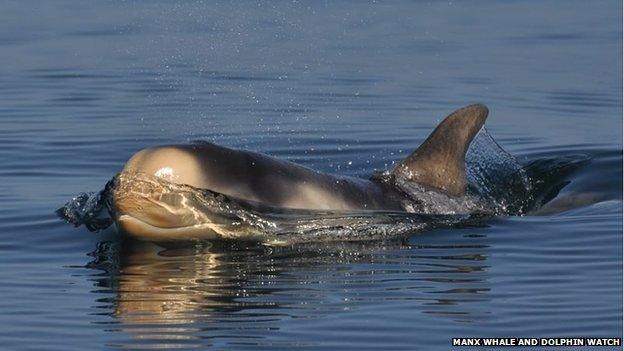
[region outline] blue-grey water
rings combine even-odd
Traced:
[[[617,1],[335,2],[291,2],[47,1],[0,1],[0,346],[9,350],[162,349],[360,349],[450,350],[452,337],[622,337],[622,3]],[[414,234],[399,242],[331,243],[274,248],[216,243],[167,248],[120,238],[112,228],[97,234],[65,224],[53,211],[81,191],[99,191],[133,153],[146,146],[201,140],[259,151],[328,172],[364,177],[407,156],[448,112],[470,102],[483,102],[491,108],[487,128],[502,146],[524,163],[580,155],[591,158],[590,164],[558,181],[570,182],[559,192],[560,206],[536,215],[497,218],[482,227],[443,229]]]

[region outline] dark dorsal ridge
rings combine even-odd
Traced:
[[[455,111],[443,120],[422,144],[413,153],[394,168],[392,173],[423,185],[436,188],[454,196],[462,196],[465,192],[467,183],[465,165],[465,155],[472,140],[484,124],[488,114],[488,108],[481,104],[474,104],[462,108]]]

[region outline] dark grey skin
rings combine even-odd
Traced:
[[[237,150],[206,143],[207,144],[162,146],[141,150],[127,162],[122,173],[139,173],[161,178],[170,182],[206,189],[238,199],[264,206],[293,209],[345,211],[380,210],[395,211],[405,210],[401,204],[402,196],[400,192],[375,181],[334,175],[312,170],[306,167],[261,154],[242,150]],[[470,143],[485,122],[488,112],[485,106],[476,104],[462,108],[452,113],[438,126],[421,146],[392,170],[394,174],[427,187],[433,188],[453,196],[462,196],[466,190],[465,155]],[[127,232],[140,236],[155,229],[190,227],[187,215],[183,223],[176,220],[176,213],[185,209],[176,209],[160,204],[155,200],[146,201],[145,198],[126,193],[115,193],[114,201],[118,224]]]

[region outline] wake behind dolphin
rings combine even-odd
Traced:
[[[526,171],[513,157],[500,148],[483,127],[488,110],[482,105],[471,105],[456,111],[447,117],[417,150],[391,170],[374,174],[369,180],[330,175],[256,153],[234,150],[207,143],[158,147],[140,151],[129,160],[122,172],[110,181],[102,192],[79,195],[58,211],[62,218],[77,225],[83,224],[91,230],[99,230],[114,223],[121,231],[138,238],[156,241],[218,239],[252,240],[270,244],[332,240],[367,240],[391,238],[442,226],[476,225],[493,216],[523,214],[539,205]]]

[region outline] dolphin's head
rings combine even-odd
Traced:
[[[180,147],[170,146],[142,149],[130,158],[122,171],[117,177],[117,182],[113,194],[113,210],[115,219],[119,229],[132,236],[149,240],[164,240],[186,238],[199,238],[208,239],[215,235],[210,218],[199,210],[202,205],[190,186],[183,186],[182,184],[197,186],[201,183],[201,173],[196,159],[193,155]]]
[[[117,182],[112,195],[112,207],[116,223],[120,230],[134,237],[150,240],[210,239],[216,237],[219,230],[218,225],[214,223],[214,218],[210,218],[202,203],[190,188],[167,182],[158,178],[139,173],[123,172],[117,176]]]

